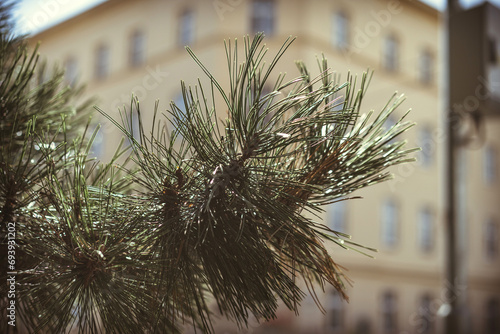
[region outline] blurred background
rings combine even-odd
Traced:
[[[265,324],[250,321],[249,329],[237,329],[222,319],[216,325],[217,333],[399,333],[500,333],[500,119],[497,101],[500,97],[500,16],[498,4],[481,1],[455,1],[462,7],[447,21],[445,1],[391,0],[108,0],[24,0],[18,2],[15,13],[19,33],[27,33],[32,47],[41,42],[39,52],[50,66],[64,66],[67,84],[86,83],[85,97],[96,96],[97,106],[115,117],[124,105],[129,106],[132,93],[139,99],[146,122],[151,122],[155,101],[159,99],[159,111],[167,109],[171,100],[181,105],[181,79],[189,85],[208,82],[183,47],[188,44],[226,89],[228,81],[224,41],[264,31],[270,56],[274,54],[289,35],[298,37],[281,60],[275,75],[285,71],[289,80],[299,74],[293,61],[302,59],[312,72],[318,74],[316,58],[324,54],[333,70],[346,80],[348,73],[359,76],[368,69],[375,72],[361,111],[380,111],[395,91],[406,94],[407,99],[390,123],[412,108],[409,118],[418,125],[403,135],[411,147],[421,147],[417,162],[393,168],[394,180],[355,192],[364,199],[344,201],[328,206],[322,220],[332,228],[352,235],[354,242],[379,249],[375,259],[337,247],[330,247],[334,260],[345,268],[353,286],[348,287],[349,302],[343,301],[332,289],[317,294],[325,313],[319,310],[312,296],[305,298],[299,317],[283,309],[276,320]],[[104,161],[112,155],[121,136],[114,127],[96,116],[102,127],[94,145],[94,154]],[[452,332],[447,322],[450,316],[457,327]],[[454,218],[449,222],[450,198]],[[450,142],[450,131],[456,134]],[[453,185],[450,193],[450,174]]]

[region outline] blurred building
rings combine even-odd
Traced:
[[[419,124],[405,135],[410,145],[423,147],[417,162],[394,168],[395,180],[358,191],[362,199],[345,201],[331,205],[324,214],[324,222],[333,228],[350,234],[356,242],[379,249],[375,259],[337,247],[330,248],[334,259],[346,268],[346,273],[354,282],[348,290],[350,303],[343,302],[332,290],[318,296],[327,312],[321,315],[311,296],[305,300],[299,318],[284,310],[275,322],[262,325],[251,325],[247,333],[441,333],[450,298],[460,299],[463,327],[467,333],[499,333],[500,305],[500,273],[499,228],[500,218],[499,121],[489,119],[485,126],[484,141],[460,150],[459,233],[461,244],[461,270],[456,295],[448,295],[445,277],[445,243],[444,176],[445,122],[442,83],[442,57],[443,31],[441,13],[417,0],[334,0],[216,0],[212,1],[192,0],[110,0],[31,37],[31,43],[42,42],[39,52],[51,62],[65,66],[67,83],[73,84],[76,80],[87,83],[86,96],[98,96],[98,107],[118,118],[118,107],[129,106],[132,92],[138,97],[146,123],[151,122],[155,101],[159,99],[159,111],[165,111],[173,99],[179,106],[182,100],[180,80],[185,80],[188,85],[207,82],[204,75],[184,49],[187,44],[222,83],[227,81],[227,68],[223,41],[264,30],[270,55],[276,52],[289,35],[298,37],[278,65],[276,72],[287,72],[289,79],[298,74],[293,61],[302,58],[314,74],[318,55],[325,54],[331,67],[345,78],[348,72],[359,74],[369,68],[376,71],[363,105],[365,111],[380,111],[396,89],[408,98],[395,116],[401,116],[411,107],[410,119]],[[112,154],[121,135],[107,122],[102,119],[102,128],[94,146],[95,153],[104,160]],[[220,333],[236,331],[220,323]]]

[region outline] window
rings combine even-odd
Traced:
[[[491,35],[489,36],[488,55],[488,60],[486,72],[487,82],[485,82],[486,87],[489,87],[493,95],[498,96],[500,93],[500,40],[495,33],[495,37]]]
[[[141,141],[140,130],[140,123],[138,109],[137,111],[136,106],[134,106],[131,113],[130,111],[126,112],[126,115],[127,129],[131,134],[135,141],[139,142]],[[133,139],[129,138],[128,137],[129,145],[133,145]]]
[[[383,130],[387,132],[388,131],[395,126],[396,126],[399,120],[394,113],[391,113],[387,119],[385,121],[382,128],[383,128]],[[388,143],[392,144],[396,142],[397,140],[396,138],[392,138]]]
[[[333,123],[327,124],[322,127],[321,135],[325,137],[332,138],[338,138],[335,135],[335,131],[338,131],[339,127],[344,127],[347,125],[348,129],[352,128],[352,126],[345,123],[347,122],[341,122],[339,123]],[[328,104],[327,110],[331,112],[342,112],[345,106],[345,99],[343,95],[337,96],[337,93],[333,98]],[[345,139],[340,139],[341,142],[344,142]]]
[[[349,21],[347,16],[344,12],[340,11],[333,15],[333,30],[334,28],[333,34],[334,38],[333,43],[336,47],[340,49],[344,49],[348,47],[349,41]]]
[[[46,63],[42,62],[37,67],[37,85],[41,85],[48,81],[48,77],[46,69]]]
[[[419,160],[421,167],[428,167],[432,164],[434,152],[436,148],[433,138],[431,128],[424,125],[419,128],[418,137],[418,146],[422,149],[419,154]]]
[[[491,217],[485,224],[484,232],[484,236],[485,254],[488,259],[495,259],[498,254],[498,249],[499,233],[498,224]]]
[[[418,244],[421,251],[428,253],[433,249],[433,216],[432,212],[429,207],[424,207],[419,211],[418,216],[418,229],[417,234]]]
[[[65,70],[65,80],[67,84],[71,85],[71,86],[75,84],[77,77],[77,63],[75,58],[71,57],[66,60],[64,64]]]
[[[132,35],[130,41],[130,66],[136,66],[140,65],[144,62],[145,58],[145,38],[144,34],[140,31],[135,31]]]
[[[382,227],[382,242],[385,246],[390,247],[394,247],[397,243],[397,239],[398,229],[397,224],[398,216],[397,207],[395,203],[391,200],[385,202],[382,208],[382,215],[381,219]]]
[[[95,77],[98,79],[102,79],[106,77],[107,77],[109,70],[109,48],[105,45],[101,44],[97,49],[96,52],[95,73]]]
[[[273,34],[275,29],[275,4],[273,0],[254,0],[252,6],[252,15],[251,28],[253,33],[262,32],[269,36]]]
[[[273,104],[274,97],[268,94],[272,93],[272,89],[266,84],[261,90],[258,96],[255,87],[251,87],[250,95],[248,101],[247,105],[246,110],[247,115],[251,117],[260,116],[264,113],[269,106]],[[264,118],[262,125],[266,125],[272,118],[274,114],[273,112],[269,112]]]
[[[384,47],[384,52],[383,65],[386,70],[393,71],[397,71],[399,66],[399,60],[398,62],[399,52],[399,45],[398,41],[395,36],[391,35],[385,38]]]
[[[484,149],[483,156],[483,175],[484,181],[488,186],[495,181],[497,176],[497,158],[495,149],[489,145]]]
[[[498,299],[493,297],[488,300],[486,304],[485,327],[484,334],[498,334],[500,331],[500,303]]]
[[[180,92],[175,97],[174,101],[173,101],[177,107],[178,108],[179,108],[182,113],[185,114],[186,112],[186,108],[183,94],[184,93]]]
[[[397,121],[396,117],[394,113],[391,113],[387,118],[385,121],[383,125],[383,129],[386,131],[387,131],[396,125]]]
[[[192,44],[194,40],[194,13],[190,10],[185,10],[182,14],[180,18],[179,25],[179,45],[184,46]]]
[[[423,334],[430,334],[434,333],[433,319],[435,319],[435,315],[431,307],[432,299],[430,295],[426,294],[421,297],[419,313],[420,317],[418,323],[417,332]]]
[[[346,231],[346,202],[348,201],[344,200],[331,204],[331,211],[330,226],[332,230],[345,233]]]
[[[358,319],[356,323],[355,329],[355,333],[357,334],[370,334],[371,332],[371,324],[370,320],[367,316],[363,316],[359,318]]]
[[[91,151],[95,157],[99,158],[103,158],[104,149],[103,145],[104,141],[102,128],[97,130],[97,126],[94,126],[91,133],[97,132],[93,142],[92,143],[91,147]],[[109,123],[108,126],[110,126]]]
[[[420,55],[419,63],[419,73],[420,77],[419,79],[421,83],[426,84],[431,84],[433,80],[433,57],[430,51],[428,50],[423,50]]]
[[[333,291],[329,294],[327,316],[328,320],[327,325],[327,333],[339,333],[343,332],[344,326],[344,303],[343,299],[337,291]]]
[[[397,333],[397,302],[395,294],[391,291],[388,291],[383,294],[382,299],[382,330],[381,332],[385,334],[393,334]]]
[[[175,113],[179,115],[179,117],[185,117],[186,113],[186,105],[184,101],[183,92],[178,92],[173,101],[174,105],[175,104],[176,108],[171,108]],[[172,118],[173,126],[176,128],[182,127],[181,123],[180,125],[176,118]]]

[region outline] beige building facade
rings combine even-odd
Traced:
[[[348,288],[350,303],[343,302],[331,290],[319,295],[327,314],[320,312],[310,297],[305,300],[299,318],[283,310],[277,320],[269,324],[249,326],[248,333],[441,333],[450,298],[458,298],[460,302],[464,333],[499,333],[500,305],[500,169],[500,124],[497,120],[487,121],[485,141],[475,147],[462,149],[460,153],[460,211],[461,269],[455,297],[447,293],[446,275],[444,183],[445,129],[442,71],[443,18],[440,12],[418,1],[404,0],[309,0],[109,0],[87,11],[31,37],[31,43],[41,42],[39,53],[51,63],[58,63],[65,67],[68,83],[83,82],[87,85],[85,96],[97,96],[97,107],[118,118],[118,108],[129,107],[132,93],[139,99],[142,113],[147,123],[151,121],[156,99],[161,113],[169,107],[170,100],[181,104],[181,79],[190,85],[207,82],[203,73],[184,50],[187,44],[227,89],[227,67],[223,42],[259,31],[265,31],[269,54],[275,54],[289,35],[298,37],[277,66],[276,73],[286,72],[289,79],[299,74],[293,62],[302,59],[313,73],[317,73],[317,57],[325,54],[331,68],[345,79],[348,72],[359,75],[368,69],[375,71],[362,111],[380,111],[395,91],[406,94],[407,99],[395,114],[400,117],[411,107],[410,119],[418,124],[404,135],[410,145],[424,148],[417,156],[418,162],[393,168],[395,179],[357,192],[363,198],[334,204],[326,208],[323,223],[352,235],[355,242],[379,249],[375,259],[334,246],[330,249],[334,259],[345,268],[354,285]],[[104,161],[113,153],[121,136],[110,123],[100,118],[102,128],[94,146],[94,153]],[[237,331],[220,322],[220,333]]]

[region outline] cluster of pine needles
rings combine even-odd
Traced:
[[[98,110],[123,132],[129,145],[120,145],[110,163],[102,164],[91,158],[92,142],[98,132],[88,129],[76,139],[66,139],[66,119],[54,131],[31,132],[33,119],[25,132],[24,146],[36,146],[37,160],[19,157],[19,166],[31,166],[36,177],[19,192],[8,193],[9,170],[2,171],[2,222],[16,221],[18,254],[24,254],[18,265],[18,313],[24,325],[33,333],[62,333],[76,330],[81,333],[179,333],[187,323],[204,332],[213,332],[213,313],[224,315],[244,328],[251,315],[263,321],[275,318],[280,302],[296,313],[307,291],[331,286],[346,298],[345,285],[349,280],[327,251],[328,243],[362,252],[371,250],[355,243],[347,235],[330,229],[319,220],[325,206],[347,198],[356,190],[389,179],[388,167],[412,160],[404,142],[394,139],[413,125],[401,119],[388,129],[386,120],[403,101],[403,97],[394,95],[379,114],[359,113],[370,77],[366,72],[359,80],[349,75],[344,83],[329,69],[325,59],[319,59],[319,73],[313,76],[302,63],[298,62],[299,76],[291,80],[272,71],[294,39],[287,40],[268,65],[264,61],[267,52],[262,34],[243,40],[243,61],[239,62],[237,41],[225,43],[230,87],[227,91],[188,47],[188,52],[209,78],[210,87],[182,85],[183,105],[172,103],[165,114],[155,111],[151,129],[143,124],[139,102],[134,98],[129,108],[121,111],[121,120],[115,120],[104,111]]]

